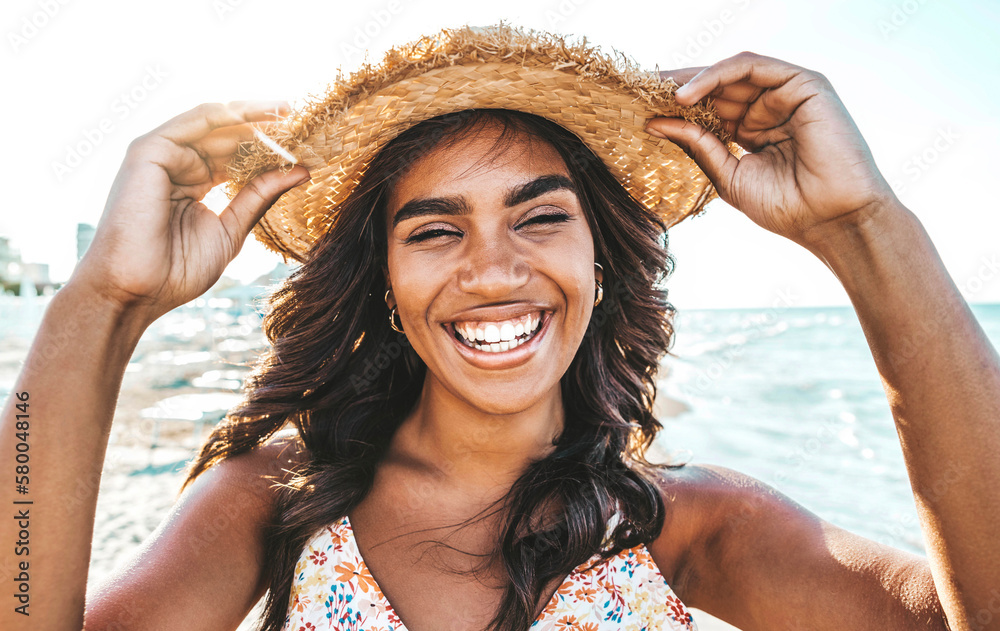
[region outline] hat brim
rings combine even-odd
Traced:
[[[658,215],[668,228],[697,212],[718,195],[705,174],[677,145],[644,132],[645,123],[656,116],[677,116],[702,125],[728,143],[726,132],[709,104],[681,107],[672,98],[678,84],[635,69],[626,59],[610,59],[584,42],[570,46],[560,37],[502,26],[448,31],[391,51],[379,67],[366,66],[347,81],[339,80],[329,87],[326,94],[278,123],[258,125],[262,132],[292,155],[311,172],[312,181],[285,194],[272,207],[254,229],[255,236],[270,249],[302,262],[315,242],[331,227],[339,206],[351,192],[373,157],[386,143],[411,126],[436,116],[471,109],[512,109],[544,117],[575,133],[605,164],[634,198]],[[292,164],[259,140],[244,144],[230,167],[229,196],[234,196],[249,180],[268,169]],[[731,153],[742,154],[738,145],[728,142]]]

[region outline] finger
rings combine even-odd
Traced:
[[[797,74],[804,72],[803,68],[772,58],[745,52],[721,61],[705,69],[679,89],[676,94],[677,102],[683,105],[693,104],[723,87],[740,82],[746,82],[759,88],[772,88],[782,85]]]
[[[241,144],[254,138],[253,128],[248,124],[216,130],[198,142],[192,143],[187,146],[199,155],[209,170],[212,187],[228,180],[228,167]]]
[[[227,159],[233,156],[238,149],[241,143],[248,142],[254,138],[254,128],[248,123],[215,130],[197,141],[187,144],[196,150],[201,154],[209,157]]]
[[[189,166],[194,154],[199,158],[210,174],[213,186],[225,181],[229,178],[226,169],[241,144],[254,138],[254,128],[248,123],[214,130],[199,140],[173,149],[177,160],[169,161],[172,166],[172,179],[175,183],[187,185],[204,179],[204,171],[198,169],[196,174],[192,175],[191,171],[182,171],[178,166],[182,157]],[[202,178],[193,181],[191,177]]]
[[[249,181],[230,202],[219,217],[234,242],[234,247],[238,250],[253,227],[270,207],[288,190],[309,181],[309,173],[303,166],[295,166],[286,173],[282,173],[279,169],[268,171]]]
[[[752,103],[730,101],[722,99],[713,99],[712,103],[718,115],[722,122],[722,126],[739,145],[752,152],[757,152],[765,146],[785,140],[789,137],[788,132],[781,127],[788,117],[776,118],[760,101]]]
[[[659,76],[661,80],[671,79],[679,85],[684,85],[700,72],[707,67],[701,66],[703,67],[694,67],[663,71],[659,71]]]
[[[686,151],[706,174],[724,200],[728,200],[729,186],[739,161],[715,135],[699,125],[677,118],[668,118],[662,117],[654,119],[647,124],[646,131],[653,135],[670,140]]]
[[[740,82],[729,85],[721,86],[709,94],[712,98],[720,98],[735,101],[749,102],[757,99],[764,90],[747,82]],[[699,73],[707,67],[694,67],[677,70],[658,72],[662,80],[671,79],[680,86],[687,84]]]
[[[724,121],[733,122],[738,122],[743,118],[751,106],[751,104],[744,101],[734,101],[721,98],[713,98],[712,103],[718,116]]]
[[[191,143],[200,139],[216,129],[228,126],[254,122],[273,120],[288,113],[290,108],[285,101],[239,101],[226,104],[210,103],[200,105],[171,119],[151,132],[161,136],[177,144]]]
[[[738,82],[733,84],[721,86],[707,95],[713,99],[723,99],[732,101],[751,102],[757,99],[766,90],[747,82]]]

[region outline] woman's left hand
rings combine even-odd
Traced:
[[[845,222],[859,221],[898,201],[873,161],[869,148],[828,80],[821,74],[779,60],[750,53],[742,53],[707,67],[660,72],[661,76],[670,77],[684,85],[675,93],[678,104],[691,105],[707,97],[712,98],[718,113],[735,141],[750,152],[740,159],[731,155],[725,145],[701,127],[678,118],[657,118],[650,121],[646,131],[676,143],[687,151],[713,182],[721,198],[766,229],[812,249],[829,229]]]

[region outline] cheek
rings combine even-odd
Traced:
[[[412,326],[416,321],[424,319],[428,306],[438,291],[437,284],[439,279],[433,270],[417,261],[412,260],[402,252],[390,250],[387,265],[389,277],[400,316],[404,321],[404,326],[408,321]]]
[[[579,299],[584,307],[588,304],[588,298],[592,298],[596,287],[593,282],[595,277],[595,269],[593,265],[594,255],[593,244],[588,233],[567,243],[567,247],[555,253],[550,258],[549,269],[558,270],[560,284],[569,295],[566,297]]]

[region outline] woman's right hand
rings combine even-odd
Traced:
[[[239,253],[250,230],[284,192],[309,180],[308,171],[299,165],[284,173],[274,169],[251,180],[219,215],[200,202],[211,188],[226,180],[226,165],[242,142],[254,137],[249,123],[268,120],[287,113],[288,104],[269,102],[235,102],[227,104],[204,104],[174,118],[131,143],[112,188],[92,244],[69,283],[84,286],[123,308],[142,310],[150,321],[206,292],[220,277],[230,261]]]

